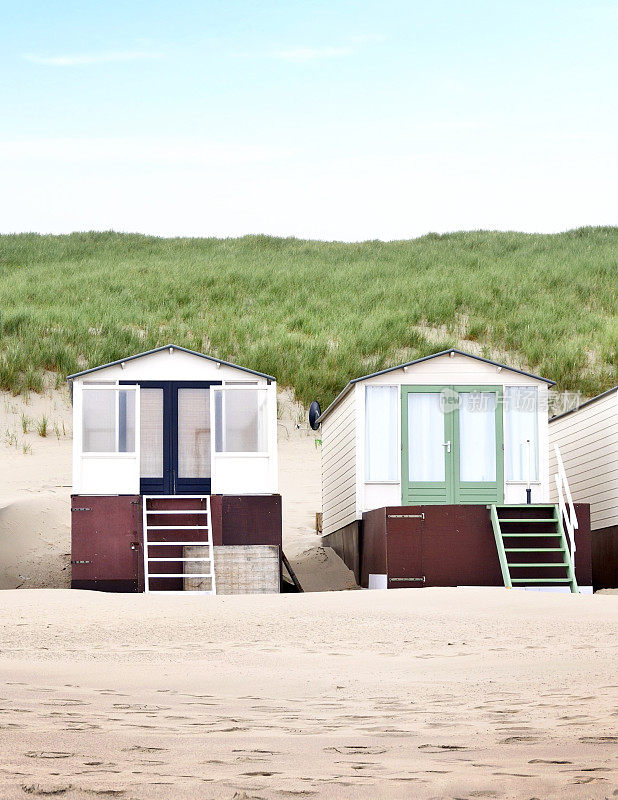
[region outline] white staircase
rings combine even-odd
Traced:
[[[211,521],[210,496],[198,495],[143,495],[143,544],[144,566],[144,589],[146,593],[175,594],[216,594],[216,588]],[[184,547],[199,547],[205,549],[207,554],[196,556],[186,556]],[[186,571],[185,565],[189,562],[201,562],[204,566],[196,572]],[[196,582],[202,587],[205,581],[210,588],[188,589],[186,585]]]

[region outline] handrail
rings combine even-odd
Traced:
[[[576,549],[574,533],[578,526],[578,522],[571,493],[558,444],[554,443],[554,450],[556,458],[557,468],[555,479],[559,503],[559,509],[565,524],[569,538],[573,568],[575,570],[575,555]]]

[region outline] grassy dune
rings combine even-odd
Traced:
[[[0,388],[17,392],[40,389],[43,370],[54,370],[59,376],[166,343],[173,342],[276,375],[281,385],[291,385],[304,402],[317,397],[325,405],[352,377],[459,343],[474,342],[487,354],[505,354],[511,362],[557,380],[560,387],[592,395],[618,382],[618,228],[587,228],[556,235],[478,232],[428,236],[409,241],[345,244],[250,236],[237,239],[166,239],[109,232],[50,236],[29,234],[0,236]]]

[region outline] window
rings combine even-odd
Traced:
[[[398,480],[398,388],[394,386],[365,386],[365,467],[366,481],[375,482],[394,482]]]
[[[523,386],[521,387],[507,387],[505,391],[505,440],[506,478],[510,481],[537,481],[539,472],[538,461],[538,392],[536,386]]]
[[[236,385],[229,388],[215,390],[215,449],[217,453],[264,453],[268,452],[267,431],[267,391],[263,389],[246,388]]]
[[[82,427],[82,452],[87,453],[135,453],[135,389],[109,388],[93,386],[83,386]]]

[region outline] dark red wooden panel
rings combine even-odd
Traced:
[[[224,495],[220,497],[221,507],[221,545],[276,545],[280,547],[282,543],[282,521],[281,496],[277,494],[271,495],[252,495],[238,496]],[[216,504],[220,501],[212,497],[211,504]]]
[[[72,495],[71,500],[71,534],[72,538],[71,555],[71,588],[91,589],[106,591],[134,592],[143,590],[142,521],[141,512],[141,498],[137,496],[107,496],[103,497]]]
[[[489,511],[485,505],[450,505],[440,506],[423,506],[425,517],[423,524],[423,562],[426,578],[426,586],[447,586],[468,585],[489,586],[502,584],[499,562]]]
[[[368,588],[369,574],[387,574],[386,527],[386,508],[380,508],[363,514],[360,560],[361,587]]]
[[[421,507],[413,506],[404,507],[389,507],[385,508],[388,588],[422,588],[425,582],[424,578],[423,553],[423,524]]]

